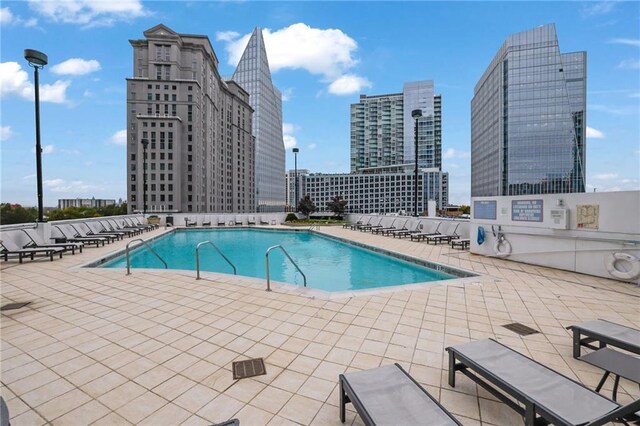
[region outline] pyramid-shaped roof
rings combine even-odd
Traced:
[[[269,81],[271,82],[271,75],[262,31],[260,27],[255,27],[236,69],[233,75],[232,79],[236,80],[237,74],[242,67],[246,69],[258,69],[259,75],[267,76]]]

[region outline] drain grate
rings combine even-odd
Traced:
[[[247,360],[234,362],[232,363],[233,373],[233,379],[239,379],[261,375],[265,375],[266,371],[263,358],[256,358]]]
[[[509,324],[503,325],[503,327],[518,334],[522,336],[525,336],[538,333],[540,332],[523,324],[519,323],[511,323],[513,324]]]
[[[31,303],[32,302],[22,302],[18,303],[13,303],[7,304],[1,307],[0,306],[0,311],[13,310],[19,309]]]

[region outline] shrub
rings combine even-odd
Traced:
[[[285,221],[288,222],[292,221],[296,221],[297,220],[297,216],[293,213],[289,213],[286,217]]]

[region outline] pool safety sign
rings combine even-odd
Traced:
[[[533,200],[512,200],[512,221],[537,222],[543,222],[543,199],[535,199]]]
[[[497,208],[497,201],[493,200],[488,200],[484,201],[474,201],[473,208],[473,215],[474,219],[483,219],[496,220]]]

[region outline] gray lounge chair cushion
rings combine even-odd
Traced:
[[[619,405],[560,374],[493,340],[487,339],[472,342],[452,347],[456,353],[467,358],[479,366],[481,370],[473,369],[483,375],[483,371],[499,381],[512,387],[515,391],[525,395],[528,400],[534,401],[537,406],[565,419],[568,423],[577,425],[586,423],[602,416],[616,409]]]
[[[438,425],[457,425],[454,421],[421,389],[403,372],[396,365],[388,365],[369,370],[344,374],[345,379],[369,414],[375,421],[377,425],[409,425],[428,424],[433,426]]]
[[[586,332],[590,335],[594,333],[605,336],[609,339],[630,344],[636,346],[640,346],[640,330],[635,329],[614,323],[604,320],[593,320],[574,326],[569,327],[587,331]]]

